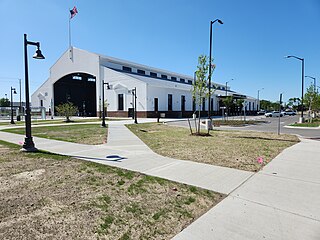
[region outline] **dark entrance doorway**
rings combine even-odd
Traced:
[[[96,77],[92,75],[84,73],[72,73],[61,78],[61,79],[54,83],[54,105],[56,106],[67,102],[71,102],[78,107],[79,112],[79,116],[96,116],[97,111],[96,108]]]

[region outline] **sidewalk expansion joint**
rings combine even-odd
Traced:
[[[292,212],[279,208],[271,206],[254,201],[248,199],[242,198],[238,196],[233,195],[229,195],[229,196],[245,201],[262,206],[276,210],[290,214],[300,217],[312,220],[320,223],[320,219],[318,219],[314,218],[299,214],[299,213]]]
[[[292,181],[296,181],[305,183],[309,183],[313,184],[320,185],[320,182],[316,182],[304,180],[303,179],[293,178],[281,176],[271,173],[262,172],[258,172],[259,174],[267,176],[280,178],[283,179],[287,179]]]

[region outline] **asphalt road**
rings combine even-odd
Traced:
[[[299,116],[285,116],[280,118],[280,133],[293,134],[299,135],[299,136],[304,138],[319,139],[320,141],[320,130],[318,127],[317,129],[313,128],[287,128],[288,125],[299,121]],[[277,133],[278,132],[278,128],[279,118],[274,117],[268,118],[267,118],[263,116],[259,116],[260,120],[265,120],[268,122],[256,125],[252,125],[241,127],[220,127],[215,129],[217,129],[238,130],[256,131],[265,132],[273,132]],[[189,127],[188,124],[187,120],[180,120],[178,121],[170,121],[166,124],[178,126]],[[256,118],[257,116],[253,117],[248,117],[248,119]]]

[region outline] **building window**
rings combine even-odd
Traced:
[[[185,101],[186,103],[185,97],[183,94],[181,97],[181,110],[182,112],[185,111]]]
[[[192,80],[188,80],[188,84],[192,84]]]
[[[205,105],[206,101],[205,103],[206,99],[204,97],[202,100],[202,111],[205,111]]]
[[[213,103],[213,98],[211,98],[210,109],[210,111],[213,111],[213,105],[214,101]]]
[[[153,77],[157,77],[157,73],[151,72],[150,71],[150,76]]]
[[[88,78],[88,81],[91,82],[95,82],[95,78]]]
[[[82,80],[82,77],[80,76],[72,76],[72,79],[77,80]]]
[[[171,77],[172,82],[173,81],[177,81],[177,78],[175,77]]]
[[[45,92],[45,96],[48,96],[48,92]]]
[[[124,110],[124,107],[123,94],[118,94],[118,110]]]
[[[196,110],[196,102],[194,98],[193,97],[192,106],[193,112],[197,111]]]
[[[161,77],[163,79],[167,79],[167,75],[162,74]]]
[[[251,102],[249,102],[249,111],[251,111]]]
[[[43,107],[43,100],[40,100],[40,106]]]
[[[154,98],[154,111],[157,112],[158,110],[158,98]]]
[[[128,72],[132,72],[132,69],[129,67],[124,66],[123,65],[122,70]]]
[[[139,74],[145,75],[145,71],[143,70],[138,69],[137,72]]]
[[[180,82],[185,82],[185,79],[181,78],[180,77]]]
[[[172,111],[172,94],[168,94],[168,111]]]

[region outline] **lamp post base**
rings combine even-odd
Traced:
[[[11,120],[10,124],[15,124],[14,120]]]
[[[35,152],[39,150],[36,148],[32,139],[32,137],[28,138],[26,136],[25,141],[23,145],[21,150],[19,151],[26,152]]]
[[[305,121],[304,117],[299,117],[299,123],[304,123]]]

